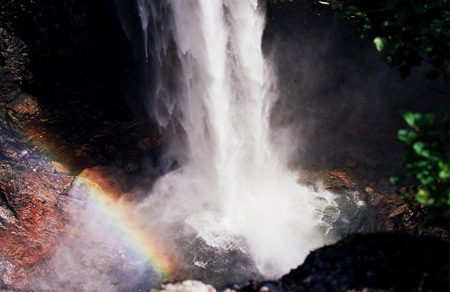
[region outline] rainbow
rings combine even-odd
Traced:
[[[115,229],[125,241],[128,247],[130,247],[151,265],[155,272],[157,272],[163,279],[169,275],[175,268],[175,264],[173,259],[166,251],[163,244],[157,240],[161,237],[145,228],[139,221],[134,218],[130,209],[124,207],[120,200],[121,194],[110,186],[102,176],[94,169],[88,169],[84,171],[75,179],[73,187],[83,189],[90,200],[95,206],[97,211],[99,212],[112,223]]]
[[[121,192],[117,190],[108,182],[108,178],[103,176],[100,171],[93,169],[86,169],[76,177],[71,188],[79,188],[83,190],[87,200],[93,204],[95,211],[98,211],[114,228],[125,242],[127,246],[137,253],[139,257],[145,260],[154,271],[160,275],[163,280],[167,279],[170,274],[174,271],[176,267],[174,257],[167,252],[167,247],[158,239],[163,238],[154,231],[150,231],[141,224],[133,215],[130,209],[125,207],[120,199],[122,196]],[[47,151],[49,157],[53,157],[62,162],[61,165],[69,173],[70,166],[63,162],[72,160],[66,153],[62,153],[57,141],[51,139],[46,127],[43,123],[30,123],[26,129],[27,134],[33,143]]]

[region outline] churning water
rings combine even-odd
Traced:
[[[136,0],[136,7],[141,25],[139,35],[133,30],[131,16],[121,12],[124,29],[128,36],[134,35],[141,39],[142,62],[146,64],[148,105],[151,115],[165,131],[169,144],[159,163],[170,170],[156,182],[151,193],[138,208],[137,212],[148,221],[148,225],[166,235],[168,243],[173,249],[181,253],[187,266],[191,265],[198,273],[215,277],[224,282],[248,277],[251,273],[269,277],[277,277],[300,264],[311,250],[324,244],[332,224],[338,217],[338,211],[332,194],[325,192],[314,192],[298,184],[296,175],[288,169],[281,143],[273,143],[278,131],[270,128],[269,119],[271,108],[277,98],[276,78],[270,62],[263,54],[261,46],[265,20],[264,6],[257,0]],[[238,267],[239,263],[235,258],[242,259],[242,267]]]

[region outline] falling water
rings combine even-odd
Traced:
[[[174,249],[183,252],[187,264],[203,270],[228,271],[219,276],[224,282],[233,278],[226,273],[244,273],[225,258],[233,251],[249,263],[244,270],[255,270],[266,278],[279,276],[300,264],[311,250],[323,244],[336,216],[325,216],[325,210],[335,207],[333,196],[325,192],[314,192],[298,184],[295,173],[289,170],[281,150],[270,140],[278,135],[269,126],[270,110],[277,97],[276,80],[270,61],[263,55],[261,44],[265,21],[263,5],[257,0],[136,0],[137,13],[141,24],[143,61],[147,63],[149,112],[169,137],[170,144],[160,161],[169,171],[157,181],[148,197],[136,211],[148,220],[148,227],[161,229]],[[125,31],[130,35],[130,22],[123,21]]]

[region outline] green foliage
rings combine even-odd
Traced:
[[[410,75],[413,67],[421,66],[423,62],[429,63],[432,69],[427,72],[425,78],[434,80],[442,76],[445,81],[450,81],[450,0],[380,0],[376,1],[350,0],[329,0],[330,7],[336,12],[335,19],[341,19],[357,26],[361,38],[372,37],[376,49],[382,53],[382,58],[389,66],[398,68],[401,77],[405,78]],[[428,218],[433,222],[444,220],[448,225],[450,200],[449,171],[450,156],[449,151],[450,128],[449,121],[449,107],[443,107],[444,114],[441,120],[437,120],[435,114],[426,114],[414,113],[402,109],[400,113],[410,128],[398,131],[398,139],[408,148],[403,164],[406,170],[406,175],[391,178],[391,182],[395,184],[407,178],[415,178],[418,182],[416,198],[419,203],[428,206]]]
[[[449,168],[450,160],[449,148],[450,138],[449,107],[443,107],[443,116],[441,120],[436,120],[435,114],[428,114],[412,113],[406,110],[401,110],[400,113],[410,128],[398,131],[398,138],[407,148],[407,152],[404,158],[403,165],[407,172],[404,176],[391,178],[391,182],[395,184],[406,178],[415,178],[421,183],[417,188],[416,198],[418,202],[429,207],[429,219],[434,220],[443,219],[448,223],[449,217],[450,195],[450,172]]]
[[[409,76],[413,67],[420,66],[422,62],[427,62],[433,67],[425,77],[429,79],[436,79],[442,76],[446,80],[450,82],[450,0],[389,0],[383,1],[329,0],[330,6],[337,13],[334,19],[343,19],[358,26],[359,33],[362,38],[372,37],[377,50],[383,53],[382,59],[392,67],[397,67],[402,78]]]

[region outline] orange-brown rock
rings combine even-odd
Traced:
[[[137,144],[137,146],[140,150],[141,149],[145,150],[150,148],[152,146],[152,142],[151,138],[147,137],[143,139]]]
[[[426,213],[426,208],[415,201],[413,188],[403,188],[399,190],[403,193],[407,192],[411,193],[407,199],[395,192],[394,186],[391,186],[387,178],[378,179],[376,183],[367,179],[363,169],[356,170],[342,167],[330,170],[304,170],[300,173],[298,181],[301,184],[311,186],[317,189],[321,186],[339,196],[349,196],[349,192],[357,192],[357,198],[365,203],[365,206],[372,211],[367,212],[369,222],[366,231],[370,232],[391,231],[396,231],[400,230],[413,233],[422,234],[443,239],[448,240],[449,236],[448,230],[438,227],[427,226],[422,223]],[[359,174],[363,171],[363,175]]]
[[[384,197],[380,194],[375,192],[374,193],[372,189],[372,192],[369,192],[368,203],[372,206],[376,206],[380,205],[383,201]]]
[[[0,277],[5,284],[18,288],[27,288],[29,284],[29,277],[35,265],[48,258],[53,254],[57,238],[63,227],[65,215],[62,207],[61,198],[70,187],[73,177],[54,168],[52,164],[40,158],[29,156],[27,151],[20,148],[9,147],[1,147],[6,145],[0,143],[0,148],[8,148],[17,159],[12,160],[0,161],[0,236],[1,240],[0,249]]]
[[[347,189],[352,189],[356,187],[356,185],[355,181],[352,177],[351,173],[348,171],[333,170],[328,172],[326,182],[325,180],[325,185],[326,189],[333,191],[339,191]]]
[[[61,163],[52,161],[51,163],[53,167],[57,172],[69,174],[70,172],[69,168],[64,165]]]
[[[38,115],[41,111],[40,107],[37,100],[34,96],[28,94],[22,93],[16,98],[8,105],[12,114],[18,116],[22,116],[26,115],[29,116],[33,116]]]
[[[374,192],[373,191],[373,188],[369,187],[366,187],[365,190],[365,192],[370,193]]]

